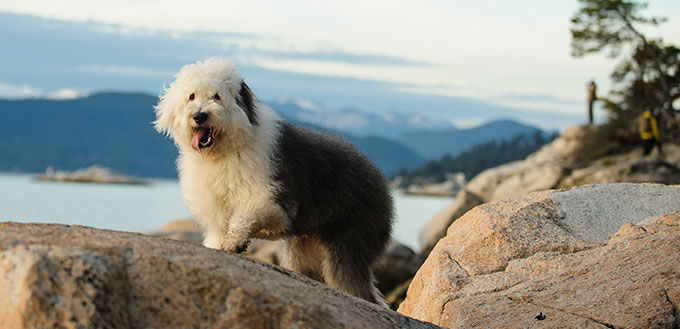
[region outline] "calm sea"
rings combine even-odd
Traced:
[[[0,221],[30,222],[76,224],[108,229],[138,232],[148,232],[157,230],[172,220],[190,217],[190,213],[184,205],[177,180],[152,180],[150,185],[109,185],[47,182],[34,180],[32,175],[8,173],[0,173]],[[452,198],[403,195],[395,191],[394,196],[397,215],[393,237],[417,251],[418,233],[423,224],[437,212],[450,202]]]

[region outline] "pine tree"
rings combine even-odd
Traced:
[[[648,39],[638,28],[643,25],[656,26],[666,21],[665,18],[643,16],[640,12],[647,8],[647,4],[628,0],[579,0],[581,7],[573,16],[571,29],[572,37],[571,47],[573,56],[580,57],[609,49],[608,55],[613,58],[623,57],[622,61],[611,74],[615,86],[608,98],[604,98],[604,107],[611,113],[608,126],[616,138],[629,139],[636,138],[635,121],[645,109],[662,109],[666,131],[672,132],[679,123],[672,103],[680,97],[680,50],[672,45],[664,45],[663,40]]]

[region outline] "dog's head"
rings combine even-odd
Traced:
[[[258,123],[256,101],[251,91],[240,76],[232,62],[224,59],[210,58],[183,67],[175,76],[175,81],[165,88],[155,109],[157,119],[154,123],[156,130],[171,136],[180,149],[188,151],[208,152],[226,144],[234,145],[244,142]]]

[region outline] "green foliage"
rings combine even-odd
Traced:
[[[151,123],[155,118],[152,108],[157,101],[156,97],[140,94],[101,93],[84,98],[69,100],[0,100],[0,149],[0,171],[43,172],[48,165],[60,170],[76,170],[96,164],[130,175],[152,177],[176,177],[175,160],[177,153],[172,141],[157,133]],[[31,118],[30,125],[21,124],[27,116]]]
[[[616,87],[610,92],[610,99],[605,100],[604,107],[610,112],[608,125],[611,130],[616,130],[616,136],[624,136],[633,139],[637,139],[636,125],[637,119],[645,109],[662,109],[664,104],[667,100],[671,104],[680,97],[680,50],[674,46],[663,46],[656,43],[651,43],[648,47],[636,49],[631,58],[624,60],[611,75]],[[661,121],[665,125],[674,125],[673,118],[666,112]],[[655,69],[656,64],[654,58],[659,58],[660,71]],[[665,92],[664,83],[670,88]]]
[[[509,140],[493,141],[475,146],[471,149],[463,152],[456,156],[445,155],[440,159],[427,162],[423,166],[413,170],[402,169],[396,176],[402,179],[400,187],[404,188],[414,183],[442,182],[446,180],[447,175],[459,172],[463,172],[468,180],[472,178],[482,171],[511,161],[520,160],[539,149],[543,145],[555,138],[556,135],[547,136],[539,131],[530,135],[520,134]]]
[[[609,113],[609,121],[606,125],[607,137],[625,142],[632,143],[636,141],[636,120],[645,109],[659,110],[659,115],[666,131],[673,132],[678,123],[677,115],[672,103],[680,97],[680,50],[672,45],[664,45],[662,40],[649,40],[638,29],[638,25],[650,25],[655,26],[665,21],[665,18],[642,16],[640,12],[647,8],[647,4],[628,0],[579,0],[581,7],[572,18],[571,37],[572,56],[578,57],[602,51],[608,47],[610,57],[624,57],[622,61],[611,74],[614,84],[609,96],[600,100],[604,102],[604,107]],[[630,49],[628,53],[621,56],[623,48]]]
[[[519,134],[530,134],[540,129],[511,120],[496,120],[476,127],[460,129],[451,129],[428,131],[417,131],[406,134],[400,137],[399,141],[413,150],[419,153],[429,160],[433,160],[438,159],[447,154],[456,155],[474,145],[486,143],[494,139],[498,140],[511,138]]]
[[[647,3],[638,3],[634,1],[616,0],[579,0],[582,6],[578,12],[571,18],[572,26],[571,30],[572,36],[572,56],[579,57],[591,53],[599,52],[605,48],[610,47],[610,57],[617,57],[620,53],[622,46],[639,41],[642,36],[633,26],[635,23],[657,25],[666,19],[654,17],[648,18],[641,16],[639,12],[647,7]]]

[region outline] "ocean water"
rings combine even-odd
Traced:
[[[179,185],[176,180],[152,180],[150,185],[118,185],[71,183],[36,181],[33,175],[8,173],[0,173],[0,221],[29,222],[73,224],[116,230],[138,232],[148,232],[158,230],[168,222],[173,220],[192,217],[183,202]],[[403,195],[394,190],[395,209],[397,214],[393,231],[393,238],[417,251],[418,247],[418,232],[425,222],[452,200],[452,198]]]

